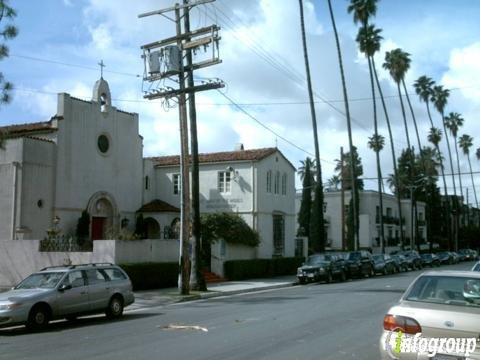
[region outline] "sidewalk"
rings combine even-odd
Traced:
[[[296,276],[287,276],[264,279],[256,279],[240,281],[229,281],[217,283],[207,284],[208,292],[191,291],[189,295],[180,295],[178,288],[171,288],[151,290],[144,290],[135,292],[135,303],[126,308],[126,312],[142,308],[167,305],[174,303],[197,300],[244,293],[288,287],[293,286],[297,281]]]

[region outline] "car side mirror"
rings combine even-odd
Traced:
[[[58,291],[63,292],[66,290],[72,289],[72,285],[70,284],[65,284],[61,285],[58,289]]]

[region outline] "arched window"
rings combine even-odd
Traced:
[[[108,98],[106,94],[104,93],[103,92],[100,96],[100,104],[101,112],[107,112],[107,102]]]

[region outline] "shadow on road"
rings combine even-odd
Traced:
[[[55,321],[49,324],[46,329],[34,333],[45,333],[59,332],[87,326],[102,326],[111,323],[116,323],[132,321],[154,316],[163,315],[162,313],[154,313],[150,314],[146,313],[140,314],[126,314],[119,319],[115,320],[108,319],[104,316],[83,317],[72,321],[65,320]],[[17,326],[15,327],[0,329],[0,337],[5,336],[15,336],[28,335],[35,332],[29,330],[23,326]]]

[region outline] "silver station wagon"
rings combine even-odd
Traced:
[[[124,308],[134,302],[131,282],[126,273],[118,266],[108,263],[71,265],[45,268],[27,277],[11,290],[0,294],[0,327],[22,324],[33,330],[44,328],[50,320],[65,318],[69,320],[74,320],[79,316],[104,312],[108,318],[116,318],[122,316]]]

